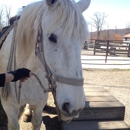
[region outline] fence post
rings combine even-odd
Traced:
[[[96,47],[95,49],[96,44],[96,40],[95,39],[94,51],[94,56],[96,52]]]
[[[107,40],[107,45],[106,54],[105,63],[107,63],[107,59],[109,50],[109,40]]]
[[[128,55],[126,56],[130,57],[130,42],[129,44],[128,51]]]

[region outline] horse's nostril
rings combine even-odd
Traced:
[[[62,107],[62,112],[67,116],[71,116],[75,117],[79,115],[79,111],[80,111],[82,110],[80,108],[78,112],[78,110],[76,110],[72,109],[70,103],[69,102],[65,102]]]
[[[69,109],[69,107],[70,103],[66,102],[65,102],[62,107],[62,109],[63,111],[68,113],[69,114],[70,114]]]

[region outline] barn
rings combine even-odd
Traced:
[[[123,41],[126,42],[130,42],[130,33],[123,36]]]

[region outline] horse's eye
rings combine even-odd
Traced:
[[[50,34],[49,38],[48,39],[52,42],[57,43],[57,36],[54,34]]]

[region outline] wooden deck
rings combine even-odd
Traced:
[[[99,87],[91,86],[84,86],[84,90],[86,95],[86,101],[85,106],[83,110],[80,114],[79,118],[73,120],[72,122],[68,123],[63,122],[62,125],[62,130],[130,130],[130,127],[124,122],[125,106],[121,103],[106,90],[102,87],[98,86]]]

